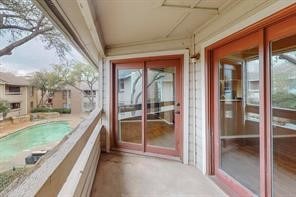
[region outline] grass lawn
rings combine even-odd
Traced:
[[[11,170],[13,169],[3,172],[0,173],[0,192],[2,191],[10,184],[16,179],[24,174],[25,174],[28,169],[29,168],[16,168],[15,170]]]

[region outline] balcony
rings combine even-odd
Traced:
[[[76,128],[73,133],[61,142],[58,147],[43,158],[37,165],[34,171],[27,177],[23,180],[21,180],[10,190],[6,190],[4,195],[10,196],[96,196],[99,194],[105,196],[111,196],[130,195],[134,196],[153,195],[164,195],[168,196],[181,194],[191,196],[224,196],[224,193],[210,180],[192,166],[184,165],[178,161],[171,160],[118,152],[106,153],[101,153],[101,142],[100,138],[104,129],[102,122],[102,118],[103,114],[102,110],[95,111]]]
[[[15,92],[5,91],[5,95],[22,95],[22,93],[20,92]]]
[[[103,153],[100,158],[100,162],[97,169],[95,179],[92,187],[91,196],[106,196],[110,197],[123,196],[190,196],[226,196],[219,188],[199,171],[198,171],[192,166],[185,165],[179,162],[165,159],[141,156],[133,154],[121,153],[111,153],[109,154]]]
[[[295,142],[296,138],[295,105],[289,108],[273,106],[273,88],[277,79],[296,79],[290,76],[295,70],[295,58],[282,59],[283,55],[295,54],[296,30],[295,21],[296,5],[294,1],[223,1],[184,1],[178,0],[142,1],[94,1],[38,0],[39,7],[63,30],[65,34],[98,69],[100,79],[96,102],[104,106],[105,113],[101,110],[96,110],[83,122],[53,151],[38,163],[34,171],[12,189],[4,196],[176,196],[224,196],[223,192],[209,180],[208,175],[213,175],[219,182],[221,187],[234,196],[292,196],[295,192]],[[114,152],[102,153],[104,131],[106,131],[106,143],[116,149],[132,152],[137,154]],[[291,84],[278,80],[279,89],[284,89]],[[257,99],[259,105],[248,105],[247,100]],[[166,157],[174,160],[155,158],[150,155]],[[292,87],[286,93],[294,92]],[[250,78],[250,73],[257,75]],[[203,174],[198,170],[205,170]],[[187,164],[183,165],[181,159]]]

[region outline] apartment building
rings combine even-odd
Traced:
[[[88,85],[84,82],[80,82],[77,88],[70,86],[66,86],[60,90],[56,90],[52,93],[49,96],[46,103],[53,108],[66,108],[71,109],[71,113],[74,114],[87,113],[91,111],[96,107],[96,103],[98,99],[98,93],[97,95],[98,87],[98,83],[96,83],[93,89],[93,93],[91,93],[91,91]],[[91,100],[93,100],[93,104],[91,104]]]
[[[7,117],[25,115],[31,112],[31,110],[37,106],[38,102],[37,91],[34,87],[30,86],[29,82],[25,77],[19,76],[15,76],[14,74],[6,72],[0,72],[0,100],[8,101],[10,110],[8,114],[7,113]]]
[[[67,88],[64,88],[60,90],[55,90],[54,92],[50,93],[49,94],[48,98],[46,98],[47,100],[46,104],[53,108],[65,108],[70,109],[71,107],[71,89]]]

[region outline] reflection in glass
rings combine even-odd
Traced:
[[[175,68],[149,68],[147,74],[147,128],[147,141],[148,145],[170,148],[175,148],[175,128],[174,130],[175,122],[174,112],[175,98]]]
[[[279,40],[272,43],[272,52],[271,65],[272,103],[273,137],[273,191],[275,196],[295,196],[296,192],[296,117],[296,35]]]
[[[220,59],[219,76],[220,100],[220,148],[221,152],[220,159],[221,163],[220,164],[221,169],[252,191],[257,194],[259,193],[260,178],[259,167],[259,70],[258,47],[236,52]]]
[[[125,142],[141,144],[142,142],[142,82],[142,77],[143,79],[142,73],[143,73],[142,69],[118,69],[117,76],[118,74],[117,81],[117,95],[118,101],[117,99],[118,107],[118,137],[119,142]]]

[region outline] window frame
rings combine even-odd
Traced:
[[[21,108],[21,102],[14,102],[10,103],[10,106],[9,106],[12,111],[20,110]],[[18,106],[16,108],[11,106],[15,106],[14,105]]]
[[[261,95],[260,98],[260,109],[257,109],[260,114],[260,193],[257,195],[264,196],[272,196],[272,139],[271,104],[270,59],[270,48],[269,41],[276,39],[280,39],[295,34],[296,30],[296,3],[246,28],[223,39],[205,48],[205,59],[207,67],[205,71],[206,87],[206,97],[208,98],[206,104],[206,109],[208,112],[206,119],[206,127],[208,135],[207,144],[207,151],[208,155],[207,159],[208,163],[207,168],[207,174],[217,176],[217,181],[221,182],[229,186],[231,192],[242,195],[253,195],[253,193],[236,181],[228,176],[221,177],[217,171],[217,150],[216,152],[217,141],[215,131],[217,131],[217,124],[218,113],[214,111],[217,109],[217,101],[218,99],[216,90],[217,77],[214,71],[215,60],[214,55],[214,51],[232,42],[235,42],[255,32],[259,32],[259,61],[263,62],[263,66],[260,66],[259,89]]]

